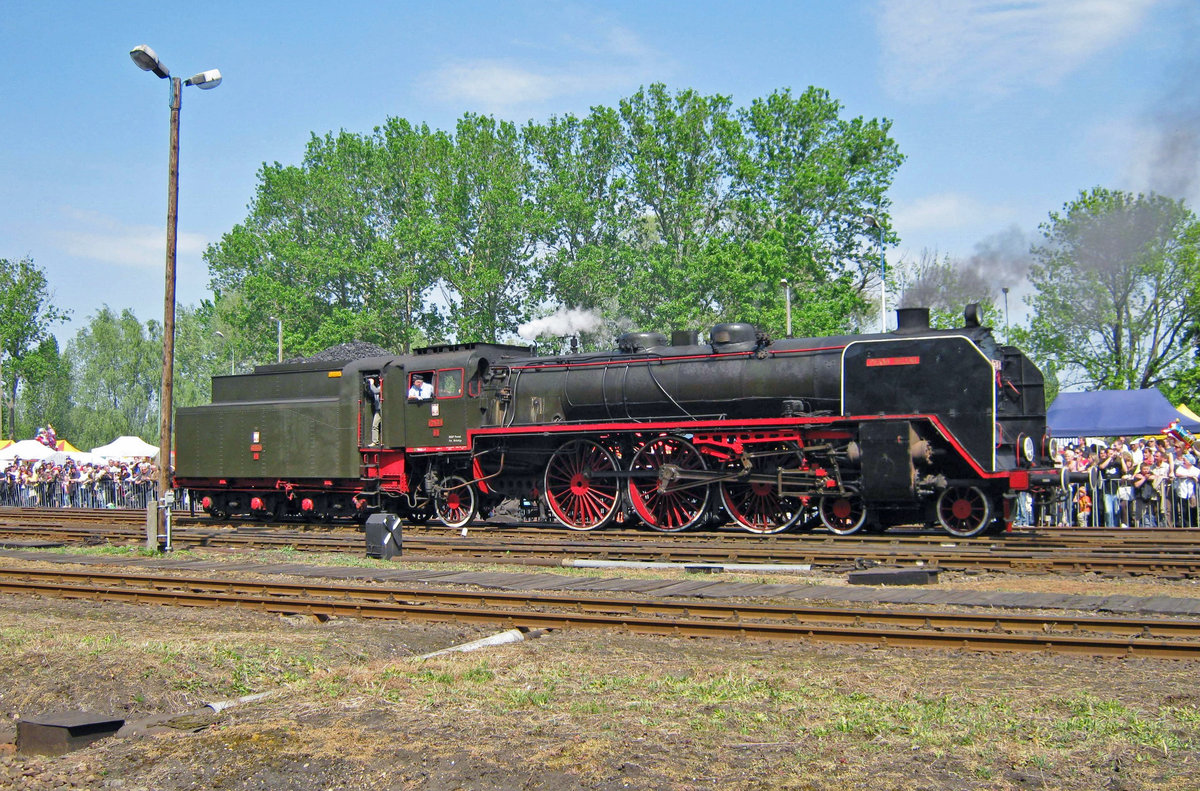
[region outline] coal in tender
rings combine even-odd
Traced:
[[[360,341],[353,341],[328,348],[309,357],[290,358],[284,362],[288,363],[333,362],[348,362],[361,359],[374,357],[391,356],[391,352],[372,343]]]

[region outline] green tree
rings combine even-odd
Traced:
[[[49,335],[51,326],[66,320],[70,313],[56,307],[43,270],[36,266],[31,258],[27,257],[18,260],[0,259],[0,375],[4,380],[11,405],[16,406],[21,382],[40,364],[40,360],[31,360],[27,366],[24,359]],[[10,436],[16,437],[16,408],[9,408],[7,412]]]
[[[24,356],[20,362],[23,379],[21,387],[21,397],[16,409],[14,438],[26,438],[35,436],[37,428],[51,424],[55,427],[57,438],[71,440],[74,435],[74,428],[70,422],[70,371],[60,355],[57,339],[52,335],[44,339]]]
[[[66,355],[72,375],[71,413],[70,422],[74,435],[72,440],[79,448],[90,448],[106,443],[121,435],[136,435],[149,442],[157,442],[159,437],[158,392],[161,384],[162,327],[152,320],[143,325],[130,309],[125,309],[119,314],[104,305],[68,344]]]
[[[447,239],[446,254],[439,271],[452,310],[449,325],[459,340],[479,339],[494,342],[516,330],[517,324],[528,315],[530,286],[533,280],[533,259],[538,237],[531,197],[533,190],[532,170],[524,153],[520,133],[514,124],[471,114],[458,121],[449,171],[441,174],[438,190],[438,220]]]
[[[205,252],[218,302],[231,293],[240,295],[223,318],[240,329],[243,340],[252,346],[249,356],[265,361],[275,358],[275,326],[270,316],[283,318],[286,351],[309,354],[324,345],[355,339],[361,331],[380,326],[365,309],[373,276],[369,254],[376,237],[368,216],[372,205],[369,166],[372,157],[371,144],[359,136],[344,133],[311,138],[302,166],[264,165],[258,174],[260,182],[248,217]]]
[[[229,374],[230,356],[233,329],[221,330],[216,329],[212,303],[204,302],[197,308],[179,305],[176,310],[175,337],[175,360],[173,379],[172,401],[175,408],[205,404],[211,402],[211,377]]]
[[[885,245],[899,241],[889,226],[887,191],[903,158],[890,134],[891,122],[885,119],[841,118],[842,106],[823,89],[811,87],[797,97],[785,89],[755,100],[739,113],[746,140],[734,184],[740,236],[757,251],[759,284],[773,284],[786,276],[800,298],[799,334],[816,334],[851,329],[851,323],[868,315],[875,305],[867,296],[878,288],[880,232],[866,220],[870,215],[883,225]],[[770,298],[740,307],[741,295],[755,294],[752,283],[732,278],[724,303],[765,326],[779,327],[784,323],[776,289],[766,289]]]
[[[633,248],[630,243],[633,215],[630,203],[624,199],[627,182],[620,168],[625,153],[624,136],[619,115],[612,108],[596,107],[583,119],[570,115],[552,117],[543,124],[529,123],[522,132],[533,172],[535,221],[541,249],[540,276],[533,284],[532,300],[593,311],[608,319],[607,325],[582,336],[584,348],[609,344],[620,313],[615,296],[620,289],[624,273],[633,270]]]
[[[783,334],[783,276],[794,285],[796,325],[802,334],[850,330],[871,308],[863,293],[877,284],[877,233],[864,224],[869,212],[884,226],[885,244],[897,241],[888,226],[886,191],[901,160],[887,121],[842,118],[842,106],[815,87],[798,96],[782,90],[735,111],[730,98],[653,84],[611,107],[595,107],[582,119],[570,114],[523,126],[467,113],[449,134],[391,117],[369,137],[345,132],[312,137],[300,165],[263,165],[248,217],[208,250],[217,325],[236,328],[238,359],[271,359],[271,315],[283,317],[287,353],[308,353],[355,337],[395,348],[442,337],[500,340],[531,314],[550,314],[559,306],[601,312],[607,324],[584,344],[621,329],[701,328],[716,320],[750,320],[773,334]]]
[[[1146,195],[1096,188],[1082,193],[1041,226],[1045,241],[1034,249],[1035,262],[1029,278],[1036,290],[1028,301],[1033,311],[1029,328],[1020,332],[1017,340],[1045,367],[1055,372],[1062,387],[1080,386],[1095,389],[1129,389],[1168,385],[1194,364],[1192,344],[1187,341],[1200,288],[1200,262],[1197,255],[1200,231],[1194,216],[1182,202],[1154,194]]]
[[[446,133],[412,125],[403,119],[389,118],[383,126],[375,130],[376,151],[371,176],[376,182],[376,197],[370,220],[378,232],[371,253],[370,267],[379,284],[369,292],[377,296],[376,304],[368,306],[384,328],[380,343],[409,352],[413,345],[426,339],[440,337],[445,317],[427,297],[440,274],[440,264],[447,256],[451,241],[449,230],[437,218],[439,196],[445,197],[454,141]]]
[[[715,95],[706,97],[688,89],[671,96],[663,84],[653,84],[618,103],[626,138],[623,168],[627,186],[626,200],[632,204],[637,220],[630,229],[635,254],[630,269],[621,273],[622,287],[618,294],[620,312],[638,327],[669,329],[693,327],[722,314],[719,294],[728,271],[722,263],[736,259],[727,249],[732,244],[731,197],[728,187],[743,142],[740,127],[731,114],[729,97]]]

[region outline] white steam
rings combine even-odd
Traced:
[[[559,308],[554,314],[522,324],[518,328],[518,335],[525,340],[534,340],[539,337],[554,336],[566,336],[595,330],[602,324],[602,318],[599,314],[589,310]]]

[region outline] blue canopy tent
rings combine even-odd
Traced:
[[[1129,435],[1159,435],[1170,422],[1178,420],[1183,427],[1194,433],[1200,433],[1200,422],[1190,419],[1171,405],[1158,389],[1151,388],[1140,390],[1113,390],[1072,393],[1059,393],[1046,414],[1051,437],[1103,437]]]

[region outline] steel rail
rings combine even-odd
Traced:
[[[935,647],[990,651],[1050,651],[1079,654],[1200,659],[1200,622],[1159,619],[1135,620],[1086,616],[1052,616],[978,615],[916,611],[906,612],[788,606],[579,597],[567,594],[509,593],[257,581],[98,572],[68,572],[0,569],[0,592],[40,594],[66,598],[189,606],[228,606],[269,613],[498,623],[529,628],[597,627],[620,628],[642,633],[775,639],[800,639],[906,647]],[[1166,637],[1193,637],[1191,641]]]
[[[849,540],[810,545],[763,544],[757,541],[720,543],[657,536],[615,541],[595,537],[549,536],[516,540],[487,532],[481,536],[433,536],[404,540],[404,551],[427,560],[494,562],[552,565],[568,564],[574,558],[690,563],[715,563],[806,564],[825,567],[844,566],[865,558],[880,563],[933,566],[948,570],[976,570],[1035,572],[1113,572],[1200,577],[1200,552],[1172,553],[1104,551],[1081,552],[1045,547],[1027,551],[1002,544],[940,542],[937,546],[911,547],[898,544],[864,546]],[[285,547],[307,551],[360,552],[364,546],[359,532],[318,536],[302,533],[270,531],[264,528],[249,530],[196,530],[176,529],[172,540],[179,546]],[[101,531],[81,527],[60,527],[52,530],[0,528],[1,535],[72,540],[142,541],[140,530],[112,527]]]

